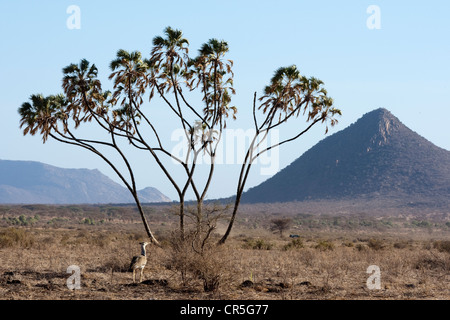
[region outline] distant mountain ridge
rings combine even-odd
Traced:
[[[96,169],[92,170],[86,169],[65,169],[38,162],[30,161],[22,161],[0,160],[0,203],[16,204],[84,204],[117,203],[129,203],[134,202],[131,195],[127,189],[109,178]],[[155,188],[149,187],[138,192],[141,202],[167,202],[171,200]]]
[[[381,108],[368,113],[347,128],[322,140],[285,168],[269,179],[244,193],[243,202],[251,203],[262,202],[280,202],[328,199],[346,199],[362,197],[377,198],[421,198],[448,203],[450,198],[450,151],[438,147],[408,128],[386,109]]]

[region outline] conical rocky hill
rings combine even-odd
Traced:
[[[259,185],[251,189],[243,195],[243,202],[280,202],[325,199],[345,199],[360,198],[423,199],[446,202],[450,197],[450,152],[436,146],[408,128],[386,109],[378,109],[366,114],[356,122],[345,129],[330,136],[321,141],[276,175]]]

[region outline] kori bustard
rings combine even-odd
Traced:
[[[143,274],[144,267],[145,267],[147,262],[146,251],[146,246],[150,243],[146,242],[142,242],[140,243],[141,247],[141,255],[139,256],[135,256],[133,257],[130,265],[129,270],[133,272],[133,283],[137,282],[136,281],[135,278],[135,274],[137,269],[140,269],[140,278],[139,282],[142,282]]]

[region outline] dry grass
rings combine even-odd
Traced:
[[[0,299],[258,299],[450,299],[450,223],[447,215],[435,214],[410,215],[404,214],[377,216],[359,214],[323,215],[298,213],[298,205],[291,207],[243,206],[248,212],[240,214],[230,239],[225,245],[218,247],[207,245],[200,250],[191,242],[179,243],[170,231],[177,228],[177,220],[165,206],[146,207],[149,220],[163,247],[147,246],[149,256],[143,283],[133,285],[131,273],[127,272],[131,257],[140,253],[139,242],[147,240],[138,216],[133,207],[91,206],[0,206]],[[292,217],[292,225],[283,238],[275,234],[270,229],[272,219],[281,217]],[[367,267],[377,264],[381,271],[381,290],[368,290],[366,283],[368,278]],[[72,264],[81,268],[81,290],[69,290],[65,282],[72,275],[66,272]],[[224,225],[219,224],[217,232],[223,235]],[[289,239],[289,234],[300,235]]]
[[[95,226],[85,226],[75,229],[12,227],[0,229],[0,299],[267,299],[450,299],[450,263],[449,242],[445,240],[436,240],[421,234],[411,238],[399,238],[373,235],[362,237],[357,233],[345,233],[315,232],[313,237],[306,235],[299,239],[281,238],[260,230],[264,238],[235,236],[225,245],[219,248],[209,248],[205,255],[193,256],[188,248],[173,249],[168,236],[162,238],[165,248],[150,247],[144,283],[133,285],[131,273],[126,272],[132,256],[139,253],[138,242],[144,238],[137,224],[135,230],[114,231]],[[382,289],[370,291],[365,284],[369,274],[365,272],[370,265],[380,266]],[[66,270],[71,264],[81,267],[81,289],[72,291],[67,288],[66,282],[70,275]],[[217,284],[208,290],[207,281]]]

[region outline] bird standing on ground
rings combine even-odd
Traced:
[[[130,265],[129,270],[133,272],[133,283],[135,283],[135,274],[137,269],[140,269],[140,278],[139,282],[142,282],[143,274],[144,267],[145,267],[147,262],[146,251],[145,247],[150,243],[146,242],[142,242],[140,243],[141,247],[141,255],[139,256],[135,256],[133,257]]]

